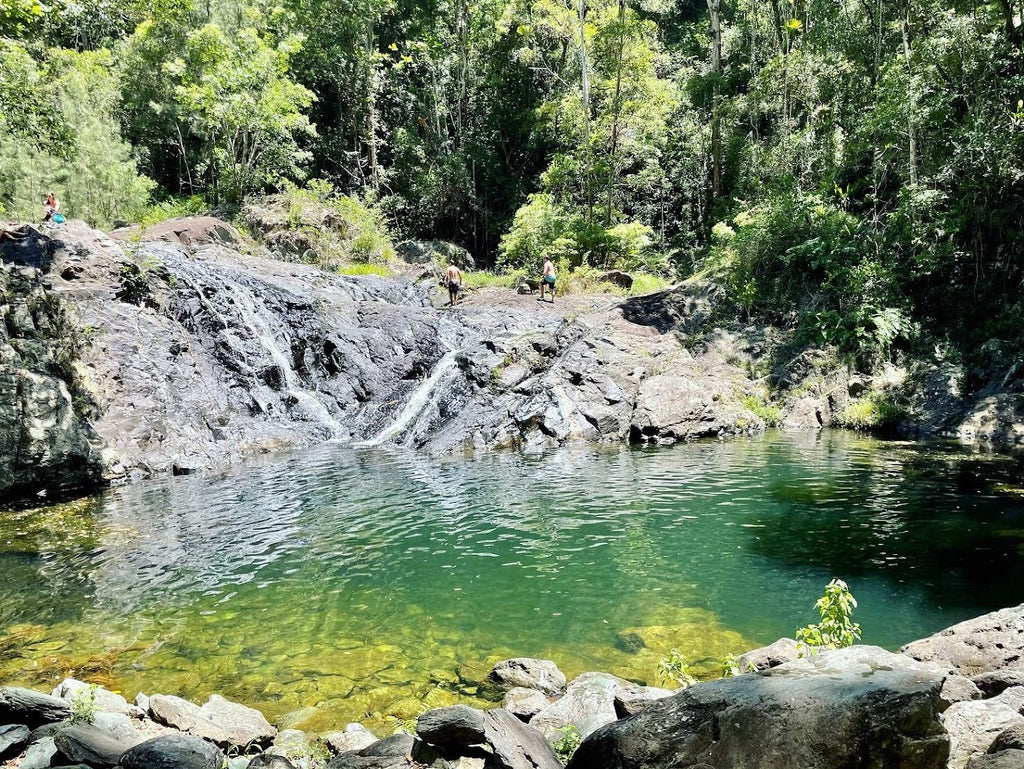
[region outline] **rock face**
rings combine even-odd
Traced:
[[[87,425],[79,415],[87,406],[74,382],[72,367],[77,340],[82,335],[63,306],[44,285],[44,274],[34,267],[21,267],[0,262],[0,440],[0,489],[17,493],[34,491],[41,487],[58,491],[68,491],[90,485],[100,478],[98,458],[90,443]],[[40,239],[38,245],[43,255],[34,260],[46,264],[51,244]]]
[[[584,740],[568,765],[568,769],[618,769],[665,766],[748,767],[788,769],[795,766],[852,769],[865,766],[913,769],[945,769],[950,743],[939,720],[938,697],[944,675],[938,668],[923,665],[875,647],[852,647],[773,668],[767,671],[697,685],[666,699],[653,702],[636,716],[606,725]]]
[[[764,396],[752,373],[776,345],[772,334],[752,328],[715,328],[716,313],[729,302],[719,287],[686,285],[643,297],[565,296],[546,306],[502,288],[480,289],[453,310],[432,307],[433,281],[341,276],[301,264],[253,256],[230,226],[211,218],[170,221],[119,241],[72,220],[53,239],[28,229],[25,239],[0,243],[0,493],[23,494],[74,489],[161,473],[187,473],[217,466],[252,453],[337,440],[371,444],[394,443],[441,452],[513,447],[538,450],[573,441],[667,442],[759,432],[765,423],[748,405]],[[834,419],[855,389],[844,370],[829,373],[800,403],[788,405],[782,420],[791,427],[816,429]],[[773,381],[793,388],[827,364],[828,357],[812,350],[773,372]],[[297,242],[278,251],[304,254],[310,244]],[[260,219],[259,232],[279,225]]]
[[[1004,609],[954,625],[932,636],[908,644],[901,649],[903,653],[922,661],[932,661],[950,665],[963,675],[971,677],[997,670],[1024,671],[1024,604],[1015,607]]]
[[[761,422],[740,403],[747,380],[742,339],[721,337],[688,351],[672,331],[708,318],[705,299],[689,301],[688,289],[641,301],[608,296],[565,299],[559,306],[543,306],[502,289],[483,289],[452,313],[431,307],[431,286],[374,277],[344,277],[303,265],[256,257],[240,252],[234,231],[213,221],[171,222],[139,243],[134,236],[120,242],[72,220],[52,240],[42,235],[3,245],[0,305],[6,320],[0,338],[0,490],[24,493],[169,472],[186,473],[222,464],[250,453],[335,439],[372,443],[395,442],[439,452],[509,446],[540,448],[578,440],[659,442],[754,431]]]

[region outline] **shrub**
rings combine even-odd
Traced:
[[[346,265],[360,264],[382,269],[396,256],[391,238],[380,213],[376,208],[354,197],[336,193],[332,185],[320,180],[312,180],[302,188],[286,181],[280,193],[251,201],[242,210],[242,222],[251,231],[259,235],[282,256],[294,258],[336,272]],[[386,274],[369,268],[361,272],[347,269],[348,274]]]
[[[852,614],[857,605],[856,601],[845,582],[840,579],[833,579],[826,588],[823,596],[814,604],[820,615],[820,622],[808,625],[796,631],[796,638],[801,654],[815,652],[822,649],[835,649],[849,646],[861,638],[860,625],[852,621]]]
[[[678,649],[673,648],[668,657],[659,661],[658,670],[660,679],[666,683],[673,683],[682,688],[687,688],[697,682],[683,656]]]
[[[551,744],[559,760],[566,765],[582,741],[582,736],[577,727],[573,724],[568,724],[555,730],[561,735],[558,740]]]

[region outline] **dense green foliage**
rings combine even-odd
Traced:
[[[209,207],[231,214],[248,198],[319,178],[382,215],[395,235],[455,241],[484,263],[531,271],[547,256],[561,269],[618,267],[684,277],[698,271],[720,281],[745,314],[794,327],[802,343],[835,345],[865,367],[891,357],[918,338],[945,339],[967,350],[994,336],[1019,345],[1024,253],[1024,62],[1020,0],[786,0],[278,0],[54,0],[1,0],[0,5],[0,205],[7,216],[32,216],[48,187],[55,189],[69,213],[101,224],[144,216],[148,202],[199,195]]]

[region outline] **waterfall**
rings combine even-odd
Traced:
[[[291,342],[284,319],[268,309],[266,301],[252,289],[229,275],[226,270],[213,268],[206,262],[200,267],[187,259],[177,260],[178,275],[194,292],[199,301],[222,325],[221,334],[238,341],[231,346],[244,360],[245,365],[256,375],[256,370],[246,351],[246,339],[238,335],[239,330],[247,332],[249,340],[256,343],[256,352],[265,354],[281,373],[284,393],[292,399],[305,419],[295,419],[321,425],[327,429],[332,439],[347,435],[349,431],[336,419],[314,392],[307,389],[294,369],[291,357]],[[204,294],[203,285],[216,280],[230,299],[230,307],[240,324],[233,324]]]
[[[452,350],[445,354],[437,363],[429,376],[417,388],[393,421],[373,437],[355,444],[358,447],[371,447],[380,445],[401,434],[423,413],[427,406],[435,402],[442,395],[438,386],[448,372],[456,367],[457,359],[457,351]]]
[[[291,340],[283,329],[279,333],[283,340],[278,343],[278,334],[272,331],[264,312],[259,311],[264,305],[247,289],[235,283],[235,290],[245,293],[252,302],[235,302],[243,320],[255,338],[266,351],[282,373],[286,393],[302,406],[304,412],[311,415],[315,420],[329,429],[333,439],[345,434],[345,429],[330,413],[322,402],[313,394],[303,387],[288,355],[283,350],[291,350]],[[280,319],[275,318],[276,323],[280,326]]]

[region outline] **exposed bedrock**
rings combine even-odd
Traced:
[[[724,338],[691,351],[673,330],[692,308],[707,308],[701,296],[660,306],[613,297],[592,297],[553,309],[501,289],[492,303],[484,295],[453,311],[430,306],[431,285],[402,280],[332,275],[307,266],[245,254],[221,222],[205,238],[198,224],[181,237],[146,242],[118,241],[77,221],[42,236],[29,229],[31,243],[2,244],[5,335],[0,365],[0,441],[6,448],[0,470],[0,490],[43,490],[60,477],[64,486],[86,486],[101,476],[107,480],[204,469],[246,454],[337,439],[365,443],[398,443],[441,452],[507,446],[541,448],[575,440],[661,442],[755,431],[764,425],[740,403],[747,381],[742,340]]]

